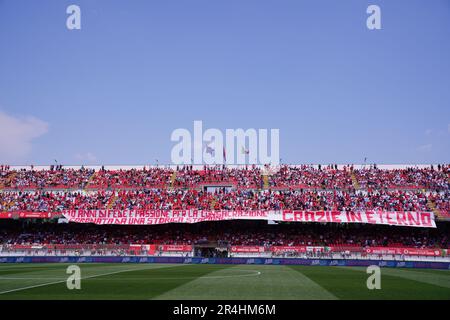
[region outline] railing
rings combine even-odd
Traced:
[[[294,247],[286,247],[268,246],[264,247],[234,246],[228,246],[228,257],[235,258],[290,258],[313,259],[346,259],[369,260],[416,261],[450,262],[450,249],[427,249],[388,247],[369,247],[341,246],[323,247],[319,246],[311,247],[302,246]],[[68,256],[88,257],[97,256],[120,256],[158,257],[162,256],[171,257],[193,257],[195,252],[193,245],[136,244],[14,244],[2,244],[0,248],[0,257],[49,257],[56,256],[61,257]]]

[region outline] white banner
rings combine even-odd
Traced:
[[[181,210],[68,210],[63,212],[64,217],[71,222],[101,224],[136,225],[152,225],[172,223],[195,223],[207,221],[238,220],[267,220],[291,222],[343,223],[358,223],[407,226],[416,227],[436,227],[434,215],[432,212],[410,212],[364,211],[345,212],[333,211],[311,211],[289,210],[266,211],[266,210],[233,211]]]

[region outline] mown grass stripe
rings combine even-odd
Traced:
[[[125,272],[119,272],[108,275],[101,275],[89,278],[85,277],[81,284],[81,290],[68,290],[62,282],[6,294],[0,295],[0,299],[44,299],[57,300],[94,299],[148,299],[149,296],[156,296],[194,279],[224,266],[207,266],[185,265],[147,265],[147,267],[142,269],[128,270]],[[99,276],[101,276],[102,281],[99,281]],[[122,268],[127,266],[122,264]]]
[[[335,299],[337,298],[309,279],[285,266],[244,265],[240,265],[213,273],[216,278],[202,277],[183,286],[177,288],[155,298],[158,299],[175,299],[212,300],[223,300],[234,299],[243,300],[256,299],[261,300],[294,299]],[[240,277],[243,271],[253,272],[254,276]]]
[[[367,280],[370,275],[365,272],[366,268],[336,267],[298,267],[292,266],[291,268],[296,269],[304,274],[341,299],[357,299],[361,300],[374,299],[384,300],[385,299],[450,299],[450,290],[447,288],[440,287],[426,283],[391,275],[385,272],[388,268],[382,268],[381,286],[381,290],[369,290],[367,287]],[[403,270],[398,270],[401,272],[407,272]]]
[[[21,291],[38,288],[46,286],[49,286],[57,284],[66,283],[68,275],[66,275],[66,278],[62,280],[47,282],[26,286],[16,288],[2,291],[0,289],[0,295]],[[97,274],[81,277],[82,281],[94,278],[108,276],[116,274],[137,271],[142,270],[155,269],[154,266],[148,266],[144,268],[142,266],[126,269],[122,269],[115,271]],[[44,277],[39,278],[36,274],[35,278],[23,279],[24,280],[31,280],[42,281],[48,280]],[[10,280],[19,282],[17,281],[20,279],[11,277],[13,279],[1,278],[0,277],[0,281]],[[34,273],[32,272],[26,272],[29,273]],[[169,267],[171,266],[166,266]]]
[[[146,265],[120,264],[80,264],[82,271],[82,290],[68,290],[63,280],[55,284],[49,284],[48,278],[67,278],[65,271],[68,265],[48,264],[50,265],[21,265],[15,273],[3,268],[4,274],[0,276],[0,292],[23,288],[9,293],[0,294],[0,299],[60,299],[64,300],[83,299],[175,299],[220,300],[239,299],[243,300],[254,299],[268,300],[293,299],[441,299],[450,300],[450,289],[447,284],[449,280],[450,272],[436,272],[430,270],[392,269],[382,268],[382,291],[368,291],[366,284],[368,276],[364,268],[304,266],[244,265],[235,266],[213,265],[162,265],[150,264]],[[17,280],[22,277],[31,279]]]
[[[67,265],[59,265],[60,269],[50,268],[43,272],[40,267],[38,272],[16,273],[21,276],[25,274],[31,278],[36,278],[36,280],[30,279],[16,280],[0,279],[0,299],[7,299],[11,296],[16,296],[19,300],[24,296],[32,295],[35,292],[41,292],[37,299],[45,299],[48,292],[52,292],[55,290],[61,290],[68,291],[65,282],[67,280],[50,281],[46,278],[53,277],[59,277],[63,279],[67,279],[68,275],[66,273]],[[81,271],[81,275],[83,279],[82,284],[94,277],[106,276],[112,274],[126,272],[130,272],[144,268],[149,268],[153,269],[155,268],[179,266],[180,265],[144,265],[146,266],[140,265],[112,264],[85,265],[80,265]],[[9,277],[14,277],[14,274],[10,274]]]
[[[381,276],[389,276],[398,277],[406,279],[432,285],[450,289],[450,272],[444,273],[428,272],[424,270],[419,269],[415,269],[397,268],[399,269],[391,268],[381,268]],[[366,272],[366,268],[351,268],[349,269],[362,272]]]

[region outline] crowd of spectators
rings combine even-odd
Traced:
[[[351,174],[352,166],[344,166],[343,169],[338,169],[336,165],[329,165],[325,167],[319,166],[317,167],[306,165],[292,167],[286,165],[281,167],[278,172],[270,176],[269,183],[270,187],[277,187],[288,188],[292,186],[298,186],[306,188],[333,189],[346,189],[353,188]]]
[[[410,189],[449,190],[450,165],[440,165],[423,168],[388,169],[380,169],[375,165],[356,169],[351,165],[338,167],[337,165],[319,166],[308,165],[294,166],[283,165],[276,168],[250,166],[235,168],[224,166],[205,166],[200,169],[195,169],[191,166],[182,166],[176,168],[164,167],[145,167],[137,169],[130,169],[108,170],[103,167],[97,171],[85,168],[75,169],[68,168],[58,165],[45,170],[37,170],[32,166],[28,169],[12,169],[8,166],[0,166],[0,186],[4,189],[82,189],[86,188],[95,189],[116,189],[161,187],[195,188],[212,183],[228,184],[238,188],[247,189],[256,189],[267,187],[278,189],[300,188],[317,189],[350,189],[354,188],[370,190],[379,189]],[[264,176],[268,176],[266,182]]]
[[[309,210],[340,210],[428,211],[436,209],[446,215],[450,213],[450,175],[450,165],[429,166],[424,168],[380,169],[375,165],[357,169],[352,166],[322,165],[281,166],[272,172],[270,167],[247,166],[243,167],[209,166],[194,169],[192,165],[174,168],[164,167],[149,167],[113,170],[102,168],[98,171],[82,167],[78,169],[66,168],[61,165],[52,166],[48,169],[38,170],[32,166],[17,170],[5,165],[0,165],[0,212],[13,211],[58,212],[67,209],[158,209],[241,210],[259,209],[272,210],[286,209]],[[207,186],[216,186],[215,191],[208,190]]]
[[[110,189],[116,189],[162,187],[194,188],[209,183],[224,183],[243,188],[260,188],[262,184],[262,176],[261,169],[255,166],[250,166],[243,168],[231,168],[224,166],[205,166],[200,170],[194,170],[192,166],[180,166],[175,169],[167,167],[144,167],[140,169],[131,169],[107,170],[103,167],[97,171],[90,169],[68,169],[61,166],[53,167],[48,170],[37,170],[32,166],[28,169],[13,170],[7,166],[0,166],[0,186],[6,189],[65,189],[69,188]]]
[[[173,170],[166,168],[154,168],[148,169],[144,167],[142,170],[133,169],[127,170],[99,170],[95,175],[94,173],[89,183],[90,189],[121,188],[125,189],[128,188],[153,187],[158,186],[163,187],[170,184],[170,180],[174,172]]]
[[[187,209],[210,210],[280,210],[284,209],[317,211],[321,210],[356,211],[372,210],[391,211],[428,211],[432,209],[430,202],[438,209],[445,213],[449,212],[450,191],[424,193],[420,191],[408,190],[378,190],[370,192],[366,191],[330,190],[310,190],[306,189],[294,190],[228,190],[224,188],[219,188],[212,192],[194,189],[164,189],[118,190],[114,191],[100,190],[96,191],[58,192],[41,191],[31,192],[0,192],[0,212],[28,211],[37,212],[60,212],[64,210],[87,209],[148,210],[174,210]]]
[[[24,169],[16,170],[10,170],[9,167],[3,168],[0,167],[0,184],[3,188],[22,189],[33,189],[56,188],[62,189],[73,188],[83,188],[88,182],[91,176],[95,171],[91,169],[89,170],[84,168],[80,169],[63,169],[62,166],[51,167],[50,170],[35,170],[31,165],[31,170]]]
[[[348,211],[371,210],[396,211],[423,211],[438,210],[444,215],[450,215],[450,165],[431,166],[426,168],[412,168],[385,170],[373,165],[366,168],[333,165],[323,166],[282,166],[274,170],[268,167],[249,166],[240,168],[213,166],[194,169],[191,165],[175,168],[163,167],[145,167],[138,169],[111,170],[103,168],[96,170],[84,168],[74,169],[57,165],[45,170],[38,170],[33,167],[18,170],[1,164],[0,169],[0,212],[58,212],[77,209],[160,210],[192,209],[205,210],[328,210]],[[263,221],[229,221],[149,226],[126,226],[77,224],[73,223],[65,224],[24,220],[0,220],[0,245],[5,244],[162,244],[189,245],[200,243],[215,242],[238,246],[294,246],[298,245],[317,246],[398,246],[422,248],[449,248],[449,224],[438,223],[438,228],[415,228],[349,224],[315,224],[305,223],[269,225]]]
[[[24,244],[28,245],[39,244],[113,244],[117,245],[134,244],[187,245],[210,243],[219,243],[235,246],[351,246],[359,247],[378,246],[428,248],[450,248],[448,224],[439,225],[437,229],[381,226],[371,225],[339,225],[307,223],[303,224],[287,224],[269,225],[265,222],[257,221],[236,221],[208,222],[196,224],[184,224],[149,226],[126,226],[46,223],[32,223],[21,221],[1,223],[0,234],[0,244]]]
[[[179,187],[183,187],[194,188],[206,184],[230,184],[242,188],[260,188],[262,184],[262,173],[260,168],[253,166],[237,169],[239,168],[231,168],[224,166],[206,166],[201,170],[195,170],[190,166],[176,168],[176,177],[174,182],[174,186]]]
[[[440,190],[448,190],[450,187],[449,177],[450,178],[450,165],[438,165],[436,168],[432,166],[428,168],[417,169],[411,168],[402,169],[384,170],[379,169],[375,166],[367,169],[359,169],[353,171],[361,188],[369,189],[392,188],[390,189],[401,188]]]

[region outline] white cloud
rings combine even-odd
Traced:
[[[426,145],[422,145],[417,148],[418,151],[421,152],[431,152],[432,148],[432,144],[424,144]]]
[[[48,130],[48,124],[41,120],[32,116],[18,117],[12,116],[0,111],[0,162],[19,161],[23,159],[31,152],[33,140],[45,134]]]
[[[76,159],[80,161],[85,161],[91,163],[95,162],[97,161],[97,157],[92,153],[90,152],[86,152],[88,153],[80,154],[81,153],[76,154]]]
[[[429,129],[425,130],[425,135],[429,136],[430,135],[434,132],[433,131],[432,129]]]

